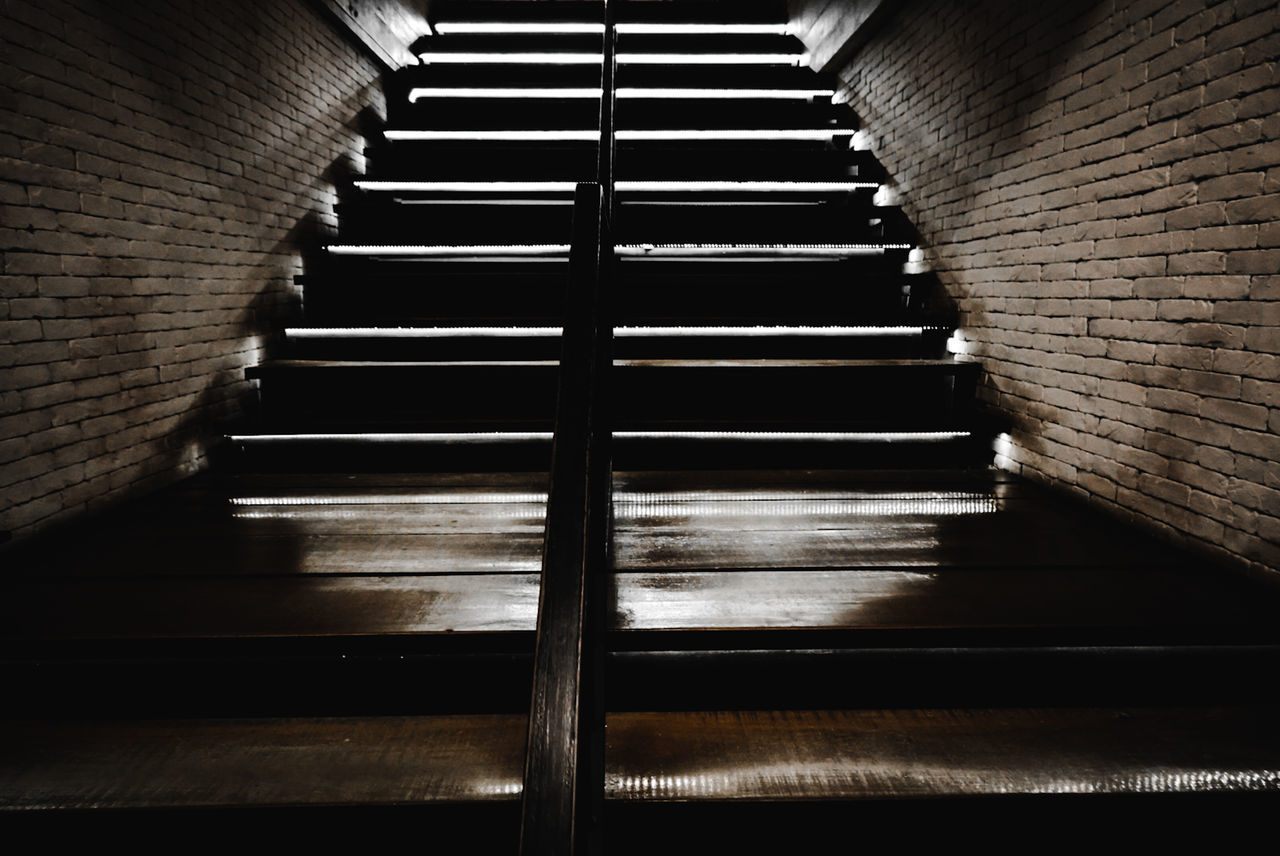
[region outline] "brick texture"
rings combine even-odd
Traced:
[[[273,2],[154,0],[108,4],[86,0],[2,0],[0,8],[0,315],[5,334],[0,342],[0,527],[19,537],[135,490],[151,488],[202,467],[216,426],[237,417],[253,396],[242,369],[260,360],[269,334],[298,301],[292,282],[309,247],[334,228],[335,177],[361,168],[363,142],[356,120],[363,107],[381,108],[379,70],[303,0]]]
[[[999,464],[1074,491],[1167,534],[1262,569],[1280,568],[1280,41],[1275,0],[1070,0],[1046,5],[1007,0],[910,0],[838,71],[847,97],[896,185],[897,196],[922,233],[925,254],[961,314],[955,350],[983,363],[982,399],[1012,422],[1010,436],[999,443]]]

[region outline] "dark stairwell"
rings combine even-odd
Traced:
[[[391,75],[386,132],[371,143],[368,172],[343,189],[338,236],[304,274],[305,321],[280,333],[280,358],[250,369],[261,390],[261,422],[227,437],[228,465],[94,521],[69,538],[15,550],[3,600],[6,681],[14,690],[0,766],[0,804],[86,822],[105,816],[353,820],[469,836],[472,849],[499,850],[570,834],[615,853],[668,848],[675,833],[747,848],[846,840],[849,824],[882,831],[911,820],[1128,817],[1258,806],[1248,795],[1276,790],[1275,693],[1261,680],[1278,655],[1273,594],[989,465],[993,428],[972,402],[979,366],[946,353],[954,325],[929,274],[903,272],[917,237],[899,210],[875,204],[884,170],[851,144],[855,116],[831,100],[835,84],[803,67],[776,3],[617,3],[613,169],[600,171],[601,3],[481,3],[441,5],[418,64]],[[553,703],[530,698],[538,681],[560,681],[564,663],[540,659],[557,628],[537,619],[550,572],[542,566],[554,435],[560,462],[574,426],[564,407],[579,306],[561,307],[593,225],[611,237],[601,265],[603,361],[592,419],[607,419],[613,469],[587,488],[609,515],[607,561],[586,553],[585,649],[568,662],[585,675],[576,745],[525,751]],[[529,818],[553,784],[538,765],[580,762],[593,757],[576,783],[577,811]],[[583,219],[597,181],[613,201],[602,221]],[[468,25],[518,22],[534,32]]]

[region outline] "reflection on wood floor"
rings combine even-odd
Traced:
[[[1272,602],[1255,589],[1013,477],[993,472],[820,472],[616,473],[610,632],[607,793],[617,801],[827,800],[1036,792],[1265,790],[1277,787],[1280,749],[1271,728],[1274,698],[1237,680],[1242,669],[1268,668],[1275,658]],[[0,802],[9,807],[238,805],[248,799],[244,769],[254,765],[253,800],[272,804],[508,802],[518,796],[546,493],[543,474],[201,477],[7,556],[0,611],[15,699],[0,749]],[[49,691],[59,677],[79,690]]]

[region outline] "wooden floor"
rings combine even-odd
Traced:
[[[1033,684],[1047,659],[1028,663],[1028,644],[1087,653],[1123,645],[1158,664],[1168,645],[1276,659],[1275,596],[1010,476],[994,472],[748,472],[616,473],[609,676],[654,690],[610,693],[607,793],[615,801],[827,800],[1018,793],[1256,791],[1280,788],[1275,699],[1262,692],[1226,700],[1188,682],[1171,704],[1020,703],[1016,688],[1000,706],[845,704],[781,710],[714,697],[718,666],[750,647],[765,660],[746,674],[783,681],[794,663],[818,681],[854,685],[865,658],[906,656],[905,665],[875,666],[881,683],[908,683],[924,652],[943,659],[982,645],[1013,656],[989,682]],[[502,802],[518,798],[525,726],[520,683],[533,640],[546,486],[543,474],[201,477],[4,555],[0,617],[7,685],[16,688],[0,738],[0,806],[7,808],[112,808]],[[335,665],[349,658],[379,668],[379,681],[353,682]],[[280,701],[323,697],[314,684],[361,695],[359,703]],[[237,682],[238,658],[270,654],[253,682]],[[82,687],[39,699],[60,674]],[[492,685],[515,684],[514,701],[495,701]],[[156,703],[116,706],[115,696],[139,694]],[[171,720],[164,697],[190,697]],[[275,684],[278,707],[256,703]],[[1110,686],[1129,681],[1118,665]]]

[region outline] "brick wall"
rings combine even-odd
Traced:
[[[366,105],[379,110],[378,67],[358,53],[312,5],[296,0],[206,2],[167,0],[103,3],[86,0],[4,0],[0,7],[0,318],[5,332],[0,348],[0,528],[20,536],[135,489],[151,488],[202,466],[217,423],[235,416],[252,394],[242,369],[259,360],[266,337],[297,297],[291,283],[305,248],[333,226],[334,178],[359,167],[363,143],[356,118]]]
[[[1069,0],[1048,4],[1003,0],[909,0],[839,71],[846,93],[893,179],[901,202],[924,236],[925,254],[962,313],[959,351],[983,362],[985,401],[1010,419],[1014,429],[999,444],[1001,465],[1073,490],[1151,527],[1263,568],[1280,568],[1280,190],[1279,14],[1274,0]]]

